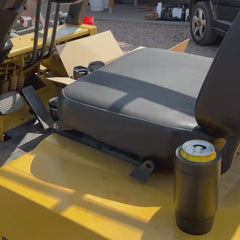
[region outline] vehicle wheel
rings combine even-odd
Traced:
[[[190,23],[191,33],[192,37],[195,42],[200,45],[207,45],[213,43],[216,39],[216,35],[213,30],[213,19],[210,7],[208,3],[203,1],[199,2],[193,6],[193,10],[191,16],[191,25]]]

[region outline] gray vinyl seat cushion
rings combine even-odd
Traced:
[[[97,71],[86,76],[64,88],[60,97],[59,108],[60,119],[64,125],[90,135],[99,140],[124,150],[143,156],[155,156],[166,159],[169,155],[169,145],[174,147],[179,144],[175,135],[179,134],[179,141],[195,137],[206,138],[210,138],[207,134],[200,131],[197,123],[195,119],[195,103],[204,80],[213,60],[213,59],[194,55],[172,52],[167,50],[153,49],[148,48],[132,52],[111,63]],[[160,148],[161,143],[165,145],[166,149]],[[169,144],[173,139],[174,143]],[[185,134],[180,134],[180,132],[185,132]]]

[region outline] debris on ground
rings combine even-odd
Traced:
[[[109,30],[111,30],[114,36],[119,43],[122,49],[125,53],[134,49],[140,46],[167,49],[188,38],[191,38],[190,34],[189,25],[181,22],[176,23],[172,22],[166,23],[159,23],[159,21],[153,24],[149,23],[130,22],[122,21],[96,20],[95,24],[98,28],[98,32],[103,32]],[[216,54],[220,43],[212,46],[200,46],[196,45],[192,40],[190,42],[186,52],[209,57],[214,57]]]
[[[144,19],[147,20],[158,20],[159,18],[159,16],[156,10],[152,10],[152,11],[146,14],[145,13]]]

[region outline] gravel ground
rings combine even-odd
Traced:
[[[141,46],[167,49],[188,38],[190,38],[189,25],[157,24],[141,23],[117,21],[100,20],[96,20],[95,24],[98,28],[98,32],[102,32],[107,30],[111,30],[116,39],[123,50],[125,52],[132,50],[137,47]],[[204,47],[196,45],[192,40],[190,42],[186,52],[209,57],[214,57],[218,49],[219,43],[213,46],[208,46]]]

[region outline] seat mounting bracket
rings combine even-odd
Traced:
[[[131,177],[140,181],[145,181],[150,177],[153,172],[155,168],[154,162],[150,160],[145,160],[147,161],[144,161],[141,165],[137,167],[130,173],[130,177]]]

